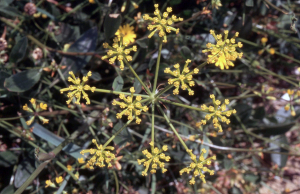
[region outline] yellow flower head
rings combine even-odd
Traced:
[[[71,76],[68,77],[68,81],[73,83],[75,85],[71,85],[67,88],[64,88],[59,91],[62,93],[66,91],[70,91],[69,92],[66,96],[70,99],[66,101],[69,105],[72,100],[74,96],[77,99],[75,103],[75,104],[79,104],[80,103],[81,95],[82,93],[83,99],[87,100],[86,101],[86,104],[90,104],[90,102],[89,98],[87,94],[84,90],[89,90],[93,92],[94,92],[96,88],[95,87],[91,87],[89,86],[84,83],[88,81],[88,77],[90,77],[92,74],[90,70],[87,75],[87,76],[84,76],[81,82],[80,78],[76,78],[73,72],[71,70],[69,73]]]
[[[221,1],[219,0],[212,0],[212,8],[216,8],[217,9],[222,6]]]
[[[50,187],[48,186],[52,187],[56,187],[54,183],[52,182],[50,181],[52,180],[47,180],[45,182],[46,184],[45,188]]]
[[[287,89],[287,92],[289,96],[290,100],[291,101],[287,103],[284,108],[286,111],[291,110],[291,116],[295,116],[296,114],[293,104],[293,102],[298,103],[299,103],[300,92],[299,90],[295,93],[296,92],[292,89]]]
[[[81,164],[85,163],[84,158],[78,158],[79,165],[80,164]]]
[[[199,176],[201,180],[205,183],[206,183],[205,176],[203,173],[208,172],[211,174],[209,175],[214,175],[214,170],[211,170],[204,166],[205,165],[211,165],[211,160],[216,160],[216,156],[211,157],[206,159],[205,160],[203,154],[207,152],[206,151],[205,149],[202,149],[201,152],[199,159],[197,160],[195,155],[191,152],[189,152],[190,156],[192,161],[189,166],[180,170],[180,175],[184,174],[182,173],[187,173],[188,175],[191,171],[192,173],[192,178],[189,183],[192,185],[195,184],[195,177],[198,176]]]
[[[264,37],[262,39],[261,37],[261,41],[264,45],[268,40],[268,38]]]
[[[109,59],[109,63],[112,64],[114,63],[116,59],[120,62],[120,69],[123,70],[124,68],[124,60],[131,61],[132,61],[132,56],[128,54],[132,51],[136,52],[138,47],[134,46],[131,48],[126,48],[128,44],[129,43],[124,41],[124,44],[123,41],[122,33],[120,37],[121,38],[116,37],[114,38],[112,47],[107,44],[109,43],[103,43],[103,46],[105,49],[108,48],[107,55],[103,56],[102,59],[102,60],[110,58]]]
[[[70,171],[74,168],[70,165],[67,165],[67,169]]]
[[[270,54],[273,55],[275,54],[275,49],[274,48],[270,48],[269,51]]]
[[[47,104],[42,103],[38,104],[36,103],[36,99],[32,98],[30,101],[32,106],[32,109],[27,106],[29,105],[25,104],[23,107],[23,110],[28,112],[31,113],[36,113],[40,112],[44,110],[47,110]],[[29,117],[31,118],[27,121],[26,122],[27,125],[31,125],[35,118],[35,114]],[[38,115],[38,117],[43,123],[44,124],[49,122],[50,121],[42,116]]]
[[[109,166],[107,167],[111,167],[112,165],[111,163],[114,158],[115,160],[115,156],[114,154],[110,152],[110,150],[114,150],[114,147],[110,146],[103,147],[101,144],[99,146],[98,144],[95,138],[91,142],[95,144],[97,148],[95,149],[86,149],[81,151],[80,154],[84,155],[85,153],[89,153],[94,156],[88,161],[86,166],[90,169],[94,169],[94,165],[99,167],[101,168],[106,166],[105,163]]]
[[[171,34],[171,31],[175,31],[177,35],[179,32],[179,28],[177,29],[173,27],[172,26],[172,25],[174,22],[183,21],[183,18],[178,18],[174,15],[171,16],[173,17],[169,17],[169,15],[172,11],[172,8],[170,7],[167,8],[166,12],[165,12],[161,14],[158,8],[158,4],[155,4],[155,9],[154,13],[155,17],[151,17],[147,14],[146,13],[143,17],[144,20],[148,20],[152,21],[153,24],[149,24],[148,26],[148,30],[152,31],[148,37],[149,38],[151,38],[157,30],[159,36],[164,38],[163,42],[167,43],[167,39],[166,32]]]
[[[216,40],[216,45],[209,43],[205,46],[208,48],[202,51],[203,53],[210,52],[211,52],[211,55],[208,55],[208,63],[215,63],[216,66],[223,70],[224,68],[228,69],[230,65],[231,66],[235,65],[231,62],[236,60],[237,58],[241,58],[243,54],[244,53],[240,53],[236,52],[236,47],[242,48],[241,47],[243,46],[241,42],[238,42],[236,45],[235,38],[238,37],[238,32],[235,33],[234,37],[230,38],[232,39],[227,39],[228,35],[228,30],[224,30],[225,37],[224,35],[224,41],[221,34],[217,35],[215,33],[212,29],[209,34],[212,34]]]
[[[193,79],[193,74],[197,74],[199,71],[200,70],[196,68],[192,71],[189,70],[188,65],[191,61],[190,59],[186,60],[185,66],[184,66],[182,71],[180,74],[180,66],[179,64],[175,64],[174,66],[175,70],[173,71],[170,70],[170,68],[167,68],[163,71],[166,73],[170,74],[176,78],[169,78],[168,80],[168,84],[173,84],[175,87],[174,91],[173,89],[173,94],[175,95],[179,94],[179,88],[181,84],[181,89],[185,90],[187,89],[189,93],[189,95],[194,95],[194,91],[189,87],[191,87],[195,85],[195,82],[191,79]]]
[[[161,168],[162,173],[164,173],[168,170],[165,167],[165,163],[161,161],[166,160],[164,161],[169,162],[171,158],[169,157],[171,156],[167,156],[162,152],[167,151],[168,148],[167,145],[164,145],[162,149],[158,149],[157,147],[153,148],[152,153],[151,153],[147,150],[142,151],[142,152],[145,156],[145,158],[140,160],[141,159],[138,159],[138,163],[139,165],[143,164],[145,166],[145,170],[143,171],[142,172],[142,176],[147,176],[147,171],[148,173],[149,168],[151,168],[150,172],[151,174],[156,173],[156,169]]]
[[[135,93],[134,87],[132,87],[130,88],[131,96],[126,96],[123,94],[121,94],[120,93],[119,98],[123,100],[125,102],[120,102],[114,99],[112,103],[114,105],[119,105],[120,107],[120,108],[124,109],[121,113],[117,113],[116,115],[117,119],[121,119],[123,115],[124,115],[128,116],[128,120],[132,120],[135,118],[132,116],[135,116],[136,122],[138,124],[140,124],[141,120],[138,116],[140,115],[142,111],[146,112],[148,111],[148,107],[146,106],[142,106],[141,102],[142,98],[141,96],[136,96],[135,100],[133,100],[134,96],[133,94]]]
[[[95,0],[89,0],[90,5],[91,4],[95,4]]]
[[[225,99],[224,103],[221,106],[221,101],[217,100],[215,100],[215,97],[212,93],[210,96],[211,100],[212,98],[213,104],[215,106],[211,106],[207,107],[206,105],[202,105],[201,108],[204,112],[209,113],[205,116],[205,120],[203,120],[197,123],[198,126],[207,124],[205,123],[211,119],[213,119],[212,120],[214,127],[219,129],[218,132],[223,132],[222,127],[220,123],[220,121],[225,123],[228,124],[230,123],[230,120],[226,117],[230,117],[231,115],[236,113],[236,111],[235,109],[231,110],[226,110],[226,105],[230,104],[228,99]]]
[[[59,183],[63,182],[64,178],[63,180],[62,176],[58,176],[60,177],[56,177],[56,179],[55,179],[57,184],[61,184]]]
[[[120,40],[121,38],[121,34],[123,37],[123,43],[128,43],[126,44],[133,43],[135,41],[136,35],[134,32],[134,28],[133,26],[129,26],[129,24],[125,24],[125,25],[119,27],[119,28],[115,34]]]

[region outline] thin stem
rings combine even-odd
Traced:
[[[151,115],[152,113],[152,117],[151,121],[152,119],[151,124],[151,143],[152,141],[151,149],[153,153],[154,147],[154,142],[155,138],[154,136],[155,132],[154,131],[155,117],[155,105],[156,104],[152,103],[152,111]]]
[[[127,122],[127,123],[120,128],[107,142],[103,145],[103,150],[117,135],[121,132],[123,132],[121,131],[125,128],[133,121],[135,117],[133,117],[133,119],[128,121]]]
[[[207,64],[207,61],[203,63],[196,67],[197,68],[200,70]]]
[[[148,88],[136,73],[134,69],[132,67],[127,61],[128,60],[124,60],[126,64],[134,75],[145,89],[149,95],[151,93],[149,89]]]
[[[178,133],[173,125],[170,121],[166,114],[165,114],[163,110],[160,106],[159,104],[156,104],[158,108],[163,115],[166,121],[171,128],[172,130],[175,134],[185,149],[186,150],[188,150],[188,147],[187,146]]]
[[[130,97],[131,93],[127,92],[115,91],[111,90],[99,89],[95,89],[95,92],[107,93],[116,94],[120,94],[129,95]],[[149,95],[135,94],[132,95],[136,96],[140,96],[144,98],[149,98]]]
[[[158,52],[158,56],[156,66],[155,76],[154,80],[153,89],[152,93],[155,94],[157,84],[157,80],[159,71],[160,60],[161,56],[162,44],[162,38],[160,38],[159,48]]]
[[[169,85],[162,90],[158,92],[155,96],[157,98],[169,90],[173,87],[173,84],[172,84],[170,85]]]

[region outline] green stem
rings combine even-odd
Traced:
[[[152,93],[155,94],[157,84],[157,80],[159,71],[160,60],[161,56],[162,44],[162,38],[160,38],[159,48],[157,61],[156,65],[155,76],[154,80],[153,89]]]
[[[119,192],[119,183],[117,175],[115,171],[113,171],[114,179],[115,177],[116,189],[116,194],[120,193]]]
[[[194,110],[203,112],[204,111],[200,108],[195,107],[187,105],[180,103],[178,103],[167,100],[160,98],[159,97],[159,101],[160,101],[171,104],[182,107]]]
[[[163,110],[160,106],[159,104],[156,104],[158,108],[163,115],[166,121],[171,128],[172,130],[175,134],[185,149],[185,150],[189,150],[187,146],[184,141],[183,141],[181,137],[178,133],[173,125],[170,121],[166,114],[165,114]]]
[[[207,61],[203,63],[196,67],[197,68],[200,70],[207,64]]]
[[[155,138],[154,134],[155,134],[154,128],[155,120],[155,113],[154,115],[155,111],[155,105],[156,104],[152,103],[152,110],[151,115],[152,113],[151,130],[151,141],[153,144],[151,146],[152,153],[154,149],[154,144]]]
[[[127,92],[115,91],[111,90],[99,89],[95,89],[95,92],[107,93],[116,94],[120,94],[129,95],[130,97],[131,93]],[[135,96],[140,96],[144,98],[149,98],[149,97],[148,95],[136,94],[132,94]]]
[[[148,88],[136,73],[134,69],[132,67],[127,61],[128,60],[124,60],[126,64],[134,75],[138,80],[147,92],[149,95],[151,93],[149,89]]]
[[[155,98],[157,98],[169,90],[173,87],[173,83],[172,85],[169,85],[162,90],[158,92],[155,96]]]
[[[133,121],[135,117],[133,117],[133,119],[128,121],[127,122],[127,123],[120,128],[107,142],[103,145],[103,150],[117,135],[121,132],[123,132],[121,131],[125,128]]]

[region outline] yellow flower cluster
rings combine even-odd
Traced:
[[[114,99],[112,103],[114,105],[119,105],[120,107],[120,108],[124,109],[121,113],[117,113],[116,115],[117,119],[121,119],[123,115],[124,115],[128,116],[128,120],[132,120],[134,119],[133,116],[135,116],[136,121],[137,125],[141,123],[141,119],[138,117],[141,113],[142,111],[146,112],[148,111],[148,107],[146,106],[142,106],[141,102],[142,98],[141,96],[136,96],[135,100],[133,102],[133,95],[135,92],[134,86],[130,88],[131,96],[126,97],[124,94],[120,94],[119,97],[119,98],[123,100],[125,102],[119,102]]]
[[[123,60],[132,61],[132,56],[129,55],[131,51],[137,52],[137,46],[133,46],[132,48],[126,49],[127,45],[128,47],[128,42],[124,42],[123,44],[123,38],[121,35],[120,39],[117,37],[116,36],[113,40],[114,42],[111,48],[108,43],[103,43],[103,46],[106,50],[108,47],[107,55],[103,56],[102,59],[102,60],[110,58],[109,59],[109,63],[112,64],[114,63],[116,59],[120,62],[120,69],[123,70],[124,68],[124,64]]]
[[[228,118],[225,117],[230,117],[231,115],[236,113],[236,111],[235,109],[226,111],[226,105],[230,104],[228,99],[225,99],[224,103],[221,106],[221,101],[217,100],[215,100],[215,97],[212,93],[210,96],[211,100],[212,98],[213,104],[215,106],[211,106],[207,107],[206,105],[202,105],[201,108],[203,111],[208,113],[210,113],[205,116],[205,120],[203,120],[197,123],[197,126],[204,125],[206,124],[206,122],[213,118],[212,120],[214,125],[214,128],[218,128],[220,130],[217,132],[223,132],[221,124],[219,122],[219,118],[221,122],[224,122],[229,125],[230,121]]]
[[[123,41],[123,43],[133,43],[135,41],[136,35],[134,32],[134,27],[129,25],[130,24],[126,24],[124,25],[119,27],[119,28],[115,34],[120,40],[122,35]]]
[[[94,143],[97,147],[97,149],[89,149],[83,150],[79,153],[83,155],[86,153],[89,153],[94,156],[87,162],[86,167],[90,169],[94,169],[93,165],[94,166],[95,165],[101,168],[104,167],[105,167],[105,163],[109,166],[107,167],[112,167],[112,161],[115,157],[115,155],[108,150],[114,150],[114,147],[110,146],[103,147],[101,144],[99,146],[98,144],[95,138],[94,140],[93,138],[92,143]]]
[[[299,89],[296,93],[296,95],[294,91],[295,90],[288,89],[287,92],[289,96],[290,100],[291,101],[287,104],[285,104],[287,105],[283,108],[287,111],[291,109],[291,115],[294,116],[296,115],[296,113],[293,105],[292,104],[293,99],[298,99],[294,101],[297,103],[300,101],[298,98],[300,97],[300,93]]]
[[[45,181],[46,185],[45,188],[50,187],[56,188],[56,186],[51,180],[47,180]]]
[[[214,31],[210,29],[210,32],[216,40],[217,41],[216,45],[209,43],[207,43],[206,47],[208,48],[202,51],[203,53],[210,52],[211,52],[211,55],[208,55],[208,63],[215,63],[216,66],[223,70],[224,68],[228,69],[230,65],[231,67],[235,65],[231,62],[234,61],[239,57],[240,59],[244,53],[240,53],[236,52],[236,47],[240,48],[244,45],[240,42],[239,41],[236,45],[235,42],[235,38],[238,37],[238,32],[235,33],[235,36],[230,39],[227,39],[228,35],[228,30],[224,31],[225,36],[223,41],[222,39],[222,35],[220,34],[216,35]]]
[[[179,28],[175,29],[175,28],[171,26],[174,22],[183,21],[183,18],[178,18],[174,15],[171,15],[173,16],[169,18],[169,13],[173,12],[172,11],[172,8],[170,7],[167,8],[166,12],[164,12],[161,16],[161,14],[158,8],[158,4],[156,4],[154,5],[155,9],[154,14],[156,17],[151,17],[147,14],[146,13],[143,17],[144,20],[149,20],[153,22],[155,24],[151,25],[153,24],[148,25],[148,30],[153,31],[149,34],[148,38],[151,38],[157,30],[159,32],[159,36],[164,38],[163,42],[167,43],[167,39],[166,32],[171,34],[171,31],[175,31],[177,35],[179,32]]]
[[[90,87],[89,85],[85,85],[85,82],[87,82],[89,77],[92,75],[91,71],[88,72],[87,76],[83,76],[82,81],[82,83],[80,79],[81,78],[76,78],[73,72],[71,70],[69,73],[71,76],[68,77],[68,81],[73,83],[75,85],[71,85],[67,88],[61,89],[60,92],[62,93],[66,91],[70,91],[67,95],[68,98],[70,99],[65,102],[69,105],[72,100],[74,96],[76,99],[75,105],[80,103],[81,95],[82,92],[83,99],[87,100],[86,101],[86,104],[90,104],[90,100],[88,96],[84,90],[89,90],[93,92],[94,92],[96,88],[94,87]]]
[[[32,105],[33,109],[29,108],[27,104],[26,103],[23,107],[23,111],[24,110],[31,113],[35,113],[40,112],[44,110],[47,110],[47,104],[45,104],[41,102],[40,104],[36,104],[36,99],[32,98],[30,101]],[[37,115],[38,117],[43,123],[44,124],[49,122],[50,121],[42,116]],[[32,115],[28,121],[26,121],[27,126],[28,125],[31,125],[35,118],[35,115],[33,115],[33,117]]]
[[[162,173],[164,173],[168,170],[165,167],[165,163],[160,161],[160,159],[169,162],[171,158],[169,157],[171,156],[167,156],[163,153],[161,152],[169,150],[167,145],[165,145],[159,150],[156,146],[153,150],[151,154],[148,150],[144,150],[142,153],[146,156],[146,159],[138,159],[138,163],[140,166],[143,162],[144,167],[145,165],[145,169],[142,173],[142,176],[147,176],[147,173],[151,165],[151,169],[150,172],[151,174],[156,173],[156,170],[159,166],[161,169]],[[149,144],[153,146],[155,144],[152,142]]]
[[[173,91],[174,96],[179,94],[179,88],[181,84],[181,89],[185,90],[187,89],[189,93],[189,95],[194,95],[194,91],[189,88],[195,85],[195,82],[191,80],[193,79],[193,74],[196,74],[200,71],[198,70],[200,69],[196,68],[192,71],[189,70],[188,65],[191,61],[191,60],[187,59],[185,65],[183,68],[182,73],[180,73],[180,66],[179,64],[175,64],[174,66],[175,70],[173,71],[170,70],[170,68],[167,68],[163,71],[166,73],[170,74],[177,78],[169,78],[168,80],[168,84],[174,84],[175,88],[176,87]]]
[[[206,159],[202,156],[206,153],[206,150],[202,148],[201,153],[199,158],[197,162],[196,156],[192,153],[192,150],[188,150],[186,151],[190,154],[192,161],[189,166],[189,167],[184,168],[179,172],[181,176],[184,172],[185,173],[189,174],[192,170],[193,172],[192,179],[188,182],[192,185],[195,184],[195,177],[200,175],[200,179],[205,183],[206,183],[205,176],[203,173],[204,172],[208,172],[211,174],[209,175],[214,175],[214,170],[211,170],[206,167],[203,166],[206,165],[211,165],[211,160],[216,160],[216,156],[214,156]]]

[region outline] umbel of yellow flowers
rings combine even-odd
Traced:
[[[142,176],[147,176],[147,171],[148,173],[149,168],[151,168],[150,172],[151,174],[156,173],[157,168],[161,168],[162,173],[166,172],[167,170],[165,167],[165,163],[160,161],[160,160],[164,160],[167,162],[169,162],[171,158],[169,157],[171,156],[167,156],[163,153],[161,152],[169,150],[167,145],[164,145],[161,150],[156,147],[152,150],[152,153],[150,153],[147,149],[141,152],[147,157],[144,159],[138,159],[138,163],[140,166],[143,162],[144,167],[145,165],[145,169],[142,173]],[[152,146],[155,144],[152,142],[149,144]]]
[[[101,144],[99,146],[98,144],[95,138],[91,142],[95,144],[97,148],[95,149],[86,149],[81,151],[80,154],[84,155],[85,153],[89,153],[94,156],[87,162],[86,167],[90,169],[94,169],[94,165],[99,167],[101,168],[106,166],[105,163],[108,165],[108,168],[112,167],[112,161],[115,157],[115,155],[114,154],[110,152],[110,150],[114,150],[114,147],[110,146],[103,147]]]
[[[205,125],[207,121],[209,121],[212,117],[213,125],[214,123],[214,128],[218,128],[220,130],[217,132],[223,132],[222,127],[219,121],[224,122],[229,125],[230,121],[227,117],[230,117],[231,115],[236,113],[236,111],[235,109],[226,111],[226,105],[230,104],[228,99],[225,99],[224,103],[221,106],[221,101],[217,100],[215,100],[215,97],[212,93],[210,96],[211,100],[212,98],[213,104],[215,106],[211,106],[207,107],[206,105],[202,105],[201,108],[204,112],[209,113],[205,116],[205,120],[203,120],[197,123],[197,126],[204,125]]]
[[[93,92],[94,92],[96,88],[94,87],[90,87],[90,86],[85,84],[88,80],[88,76],[89,78],[92,74],[90,70],[87,74],[87,76],[83,76],[82,81],[82,83],[80,79],[81,78],[76,78],[73,72],[71,70],[69,73],[71,76],[68,77],[68,81],[73,83],[75,85],[71,85],[67,88],[64,88],[59,91],[62,93],[66,91],[70,91],[69,92],[66,96],[70,99],[65,102],[69,105],[72,100],[74,96],[76,99],[75,105],[80,103],[81,95],[82,93],[83,99],[87,100],[86,101],[86,104],[90,104],[90,100],[87,94],[84,90],[89,90]]]
[[[120,69],[123,70],[124,68],[124,60],[131,61],[132,61],[132,56],[129,55],[131,51],[137,52],[137,46],[133,46],[132,48],[125,48],[128,46],[128,42],[124,42],[123,44],[123,38],[121,35],[119,40],[118,36],[114,38],[113,41],[114,42],[111,48],[108,43],[103,43],[103,46],[106,50],[108,47],[107,55],[103,56],[102,59],[102,60],[107,59],[109,59],[109,63],[112,64],[114,63],[116,59],[120,62]]]
[[[119,105],[120,107],[120,108],[124,109],[121,113],[117,113],[116,115],[117,119],[121,119],[123,115],[124,115],[128,116],[128,120],[132,120],[134,119],[133,116],[135,116],[136,121],[137,125],[141,123],[141,119],[138,117],[141,113],[142,111],[146,112],[148,111],[148,107],[146,106],[142,106],[141,102],[142,98],[141,96],[136,96],[135,100],[133,100],[134,96],[133,95],[135,92],[134,86],[130,88],[131,96],[126,96],[123,94],[121,94],[120,93],[119,98],[123,100],[125,102],[118,102],[118,101],[114,99],[112,103],[114,105]]]
[[[32,98],[30,101],[32,105],[32,108],[34,109],[29,108],[27,104],[26,103],[23,107],[23,111],[24,110],[30,113],[40,112],[44,110],[47,110],[47,104],[45,104],[41,102],[40,104],[36,104],[36,99]],[[35,118],[35,115],[33,115],[33,117],[32,115],[28,121],[26,121],[27,126],[28,125],[31,125]],[[49,122],[49,120],[43,117],[38,115],[38,117],[43,123],[44,124]]]
[[[216,160],[216,156],[215,156],[205,159],[203,155],[207,152],[206,151],[205,149],[202,149],[201,152],[199,159],[197,160],[195,155],[192,152],[192,150],[188,150],[186,151],[190,154],[192,161],[189,166],[189,167],[184,168],[179,172],[181,176],[184,173],[190,174],[188,173],[193,172],[192,175],[192,179],[188,182],[192,185],[195,184],[195,177],[200,176],[200,179],[205,183],[206,183],[205,176],[203,173],[204,172],[208,172],[211,174],[209,175],[214,175],[214,170],[211,170],[204,166],[205,165],[211,165],[211,160]]]
[[[217,41],[216,45],[209,43],[207,43],[206,47],[208,48],[202,51],[203,53],[210,52],[212,53],[208,56],[208,63],[213,63],[222,70],[225,68],[228,70],[229,66],[233,66],[235,65],[231,62],[234,61],[239,57],[240,59],[244,53],[240,53],[236,52],[236,47],[242,48],[241,47],[243,46],[241,42],[236,43],[235,45],[235,38],[238,37],[238,32],[235,33],[235,36],[230,39],[227,39],[228,35],[228,30],[224,30],[225,37],[224,35],[224,41],[221,34],[216,35],[214,31],[210,29],[210,32],[216,40]]]
[[[166,32],[171,34],[171,31],[175,31],[177,35],[179,32],[179,28],[177,28],[177,29],[171,26],[174,22],[183,21],[183,18],[178,18],[174,15],[171,16],[173,17],[169,17],[169,13],[173,12],[171,7],[168,7],[166,12],[164,12],[161,16],[161,14],[158,8],[158,4],[156,4],[154,5],[155,9],[154,13],[155,17],[151,17],[147,14],[146,13],[143,17],[144,20],[149,20],[153,22],[155,24],[152,24],[148,25],[148,30],[153,31],[149,34],[148,38],[151,38],[157,30],[160,37],[163,37],[163,42],[167,43],[167,39]]]
[[[200,71],[198,70],[200,69],[196,68],[192,71],[189,70],[188,65],[191,61],[189,58],[188,60],[186,60],[185,66],[184,66],[182,71],[180,74],[180,66],[179,64],[175,64],[174,66],[175,70],[173,71],[170,70],[170,68],[167,68],[163,71],[166,73],[170,74],[176,78],[169,78],[168,80],[168,84],[174,84],[175,88],[173,91],[174,96],[179,94],[179,88],[181,84],[181,89],[185,90],[187,89],[189,93],[189,95],[194,95],[194,91],[189,88],[195,85],[195,83],[196,82],[192,81],[193,77],[193,74],[196,74]]]
[[[290,102],[285,105],[284,109],[287,111],[291,109],[291,114],[292,116],[296,116],[296,113],[294,107],[291,102],[293,101],[291,100],[296,100],[293,102],[298,103],[299,103],[300,100],[298,99],[300,95],[300,91],[299,90],[295,93],[297,94],[293,94],[296,92],[294,90],[288,89],[287,92],[289,96],[290,100]]]

